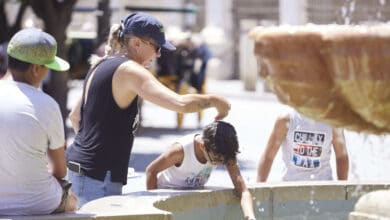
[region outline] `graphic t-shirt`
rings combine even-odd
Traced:
[[[182,162],[179,167],[173,166],[159,173],[158,175],[157,188],[189,188],[193,189],[200,188],[204,187],[209,178],[212,171],[215,167],[208,163],[204,164],[199,162],[195,155],[194,141],[195,133],[190,135],[186,135],[177,142],[182,145],[184,153],[184,157]]]
[[[332,171],[330,165],[330,160],[332,144],[332,128],[327,124],[310,119],[294,111],[290,116],[290,120],[288,132],[286,138],[282,144],[283,159],[285,163],[285,173],[282,179],[287,181],[292,180],[332,180]]]

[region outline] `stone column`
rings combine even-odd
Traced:
[[[289,0],[279,0],[279,18],[280,24],[284,24],[299,25],[307,23],[307,18],[306,7],[307,3],[306,0],[297,0],[293,1]]]

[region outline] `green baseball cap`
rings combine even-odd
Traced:
[[[35,28],[26,28],[28,29],[23,29],[16,33],[11,39],[8,45],[7,51],[8,55],[14,58],[25,62],[34,64],[43,65],[50,69],[57,71],[65,71],[69,69],[69,63],[66,61],[56,56],[57,50],[57,43],[55,39],[51,35],[40,30]]]

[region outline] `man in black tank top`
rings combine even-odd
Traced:
[[[127,178],[127,167],[134,137],[133,132],[138,119],[137,96],[127,108],[122,109],[116,104],[112,94],[112,78],[115,71],[119,65],[128,60],[127,57],[119,56],[111,56],[106,58],[95,68],[86,75],[85,83],[93,76],[93,82],[89,86],[87,104],[81,106],[81,114],[80,127],[73,143],[67,153],[68,160],[82,164],[82,172],[88,176],[98,180],[103,181],[107,171],[111,171],[111,181],[126,184]],[[82,102],[85,103],[85,85],[84,87]]]

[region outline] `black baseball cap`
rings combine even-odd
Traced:
[[[172,51],[176,49],[170,42],[166,41],[165,37],[164,28],[161,22],[154,17],[145,13],[137,12],[129,15],[122,21],[122,29],[120,35],[122,36],[126,34],[133,34],[136,36],[145,36],[149,37],[153,39],[163,48]]]

